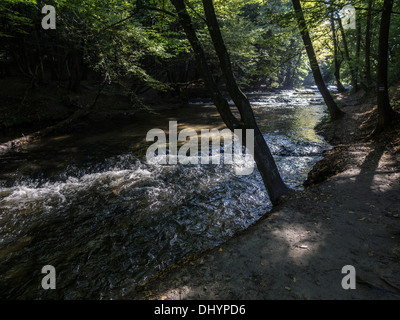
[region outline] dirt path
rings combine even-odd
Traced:
[[[194,258],[185,261],[164,271],[131,296],[136,299],[400,299],[400,137],[398,128],[374,141],[364,138],[374,125],[376,113],[373,109],[373,100],[364,100],[362,105],[357,104],[362,97],[342,98],[346,116],[337,123],[324,125],[320,128],[323,134],[336,145],[314,169],[310,177],[310,187],[293,194],[263,219],[220,247],[212,249]],[[344,265],[353,265],[356,271],[356,290],[344,290],[341,285],[344,276],[341,272]]]

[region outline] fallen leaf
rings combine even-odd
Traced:
[[[363,221],[367,218],[363,217],[357,220],[362,221]]]
[[[289,291],[291,291],[291,288],[287,286],[284,288]]]
[[[296,277],[293,277],[292,281],[295,282],[297,281]]]
[[[166,296],[161,296],[159,300],[166,300],[169,298]]]

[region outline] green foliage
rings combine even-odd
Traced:
[[[356,9],[356,14],[357,24],[360,24],[361,31],[360,38],[360,51],[357,57],[357,29],[346,29],[344,32],[348,45],[350,61],[345,58],[343,43],[344,40],[338,29],[338,44],[339,56],[341,64],[341,77],[344,83],[351,84],[351,69],[356,70],[359,82],[365,84],[365,78],[366,66],[365,64],[366,28],[368,12],[368,1],[364,0],[330,0],[328,1],[303,1],[308,24],[311,30],[313,37],[313,42],[319,58],[325,65],[323,72],[327,78],[333,79],[333,53],[332,34],[329,25],[329,20],[331,16],[337,19],[342,17],[340,10],[346,5],[353,5]],[[395,1],[395,5],[393,10],[398,12],[391,15],[391,23],[389,45],[389,83],[394,84],[399,80],[399,75],[397,71],[400,67],[400,40],[399,36],[400,32],[400,26],[399,3]],[[383,0],[374,0],[371,15],[371,51],[370,55],[372,80],[376,78],[376,73],[378,50],[380,20],[380,16]],[[335,27],[339,28],[337,21]]]
[[[21,34],[27,34],[26,28],[32,27],[33,22],[31,18],[25,12],[32,12],[37,4],[36,0],[2,0],[0,3],[0,16],[1,20],[0,38],[8,37],[12,37]]]
[[[56,30],[47,31],[41,28],[41,20],[44,15],[40,12],[44,2],[32,0],[6,0],[0,4],[0,16],[2,24],[0,39],[3,45],[0,52],[1,56],[16,57],[19,63],[23,63],[23,59],[19,56],[22,49],[26,55],[38,54],[42,56],[29,57],[25,64],[34,64],[26,67],[27,72],[46,59],[60,61],[69,59],[70,55],[76,53],[85,63],[90,68],[101,74],[103,78],[109,81],[114,81],[122,77],[133,79],[137,83],[152,87],[161,90],[167,89],[168,85],[158,80],[146,70],[149,66],[149,60],[152,69],[156,69],[164,62],[170,60],[181,52],[187,52],[187,45],[185,40],[168,37],[173,33],[164,34],[160,33],[160,24],[157,19],[158,13],[151,19],[152,23],[148,23],[148,15],[135,12],[136,8],[134,2],[122,0],[112,0],[108,1],[98,0],[55,0],[45,2],[56,8],[57,18]]]
[[[215,1],[216,12],[227,49],[230,55],[233,70],[240,85],[245,86],[253,86],[259,84],[268,84],[272,86],[295,86],[304,75],[304,69],[297,70],[298,65],[304,66],[298,58],[301,54],[301,41],[297,34],[293,36],[294,23],[293,25],[291,2],[287,0],[279,1],[235,0],[233,1]],[[190,1],[191,14],[198,28],[198,33],[213,64],[218,64],[204,20],[204,15],[202,11],[201,1]]]
[[[68,65],[68,73],[73,71],[75,56],[87,67],[97,72],[104,79],[111,81],[125,80],[134,92],[146,86],[163,91],[194,81],[198,75],[192,70],[194,66],[191,48],[179,24],[174,8],[168,0],[144,0],[138,1],[112,0],[1,0],[0,5],[0,61],[14,61],[22,72],[34,77],[39,66],[56,66],[61,78],[67,73],[62,67]],[[214,0],[217,15],[226,45],[230,54],[233,70],[240,86],[252,86],[260,84],[291,87],[301,85],[308,77],[310,69],[294,17],[291,0]],[[353,4],[357,9],[358,21],[364,31],[367,17],[367,0],[334,0],[318,1],[304,0],[302,2],[307,22],[321,67],[326,80],[333,80],[333,54],[332,35],[329,22],[331,16],[339,17],[339,10],[346,4]],[[350,68],[357,68],[360,82],[365,80],[365,32],[361,34],[361,50],[358,58],[356,50],[357,30],[345,30],[345,35],[349,44],[350,62],[344,58],[342,37],[338,35],[338,46],[341,62],[341,76],[344,83],[350,83]],[[215,75],[221,76],[213,46],[207,29],[201,0],[186,0],[188,9],[199,37],[202,42]],[[389,74],[390,83],[398,82],[400,63],[400,14],[393,14],[390,33]],[[375,0],[373,9],[371,31],[372,38],[371,53],[372,77],[374,78],[376,70],[377,46],[382,0]],[[57,29],[44,31],[41,27],[41,8],[46,4],[54,5],[57,13]],[[397,1],[393,10],[400,10]]]

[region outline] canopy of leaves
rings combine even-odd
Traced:
[[[126,81],[133,91],[146,87],[161,90],[169,90],[173,87],[186,85],[198,79],[190,47],[180,26],[174,8],[168,0],[138,0],[134,1],[116,0],[53,0],[44,2],[40,0],[1,0],[0,5],[0,59],[4,62],[17,64],[22,72],[31,76],[39,66],[55,69],[58,78],[74,69],[74,59],[79,60],[80,68],[87,67],[99,74],[104,81]],[[241,86],[265,85],[269,87],[290,87],[302,85],[310,71],[302,43],[293,14],[291,0],[215,0],[214,4],[224,39],[231,57],[234,73]],[[343,82],[350,83],[351,67],[357,67],[362,83],[364,75],[365,29],[367,21],[367,0],[303,0],[302,5],[321,68],[326,80],[333,81],[333,43],[330,18],[340,19],[340,11],[347,3],[357,8],[357,22],[361,27],[361,35],[355,30],[345,30],[350,58],[345,60],[342,36],[338,33],[338,49]],[[199,37],[202,42],[216,78],[221,78],[217,60],[207,29],[201,0],[187,0],[186,4]],[[400,47],[400,14],[393,14],[390,36],[390,82],[398,81],[398,75]],[[376,71],[377,46],[379,25],[379,14],[383,0],[378,0],[374,2],[371,26],[371,64],[373,77]],[[42,8],[45,4],[54,5],[57,13],[57,30],[45,30],[41,28]],[[357,36],[361,45],[357,52]],[[399,5],[396,1],[394,11],[399,10]],[[65,63],[68,70],[63,70]]]

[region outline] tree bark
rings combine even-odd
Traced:
[[[346,36],[340,17],[338,20],[340,32],[341,32],[343,45],[346,59],[347,60],[350,71],[351,76],[352,92],[356,92],[357,90],[357,79],[353,64],[353,62],[350,56],[347,39]]]
[[[311,67],[315,82],[328,108],[331,120],[335,120],[341,117],[345,112],[341,111],[333,99],[330,93],[325,84],[320,70],[318,64],[315,53],[306,23],[300,2],[300,0],[292,0],[293,5],[298,25],[308,57]]]
[[[268,146],[256,123],[253,112],[247,98],[239,89],[233,76],[229,56],[225,47],[215,14],[213,4],[211,0],[204,1],[203,3],[206,14],[208,27],[211,36],[220,62],[221,68],[226,80],[227,89],[241,116],[240,122],[234,117],[230,111],[228,113],[229,106],[220,93],[216,84],[210,73],[208,64],[203,50],[192,25],[183,0],[171,0],[177,11],[180,22],[194,51],[197,64],[200,72],[206,85],[210,92],[214,102],[228,128],[232,129],[236,127],[254,130],[254,158],[272,203],[277,204],[282,196],[290,192],[290,189],[284,184]]]
[[[377,78],[377,94],[378,116],[378,123],[374,133],[378,133],[384,130],[392,124],[396,116],[396,115],[390,104],[388,89],[388,50],[389,46],[388,42],[389,38],[390,21],[393,4],[393,0],[384,0],[383,9],[381,17],[380,29],[379,36],[378,55]]]
[[[355,79],[354,83],[353,92],[357,92],[359,89],[358,85],[359,69],[360,62],[361,42],[361,23],[360,19],[357,19],[356,22],[356,52],[354,72]]]
[[[372,5],[373,1],[369,0],[368,3],[368,9],[366,25],[366,29],[365,48],[365,75],[367,86],[369,89],[372,83],[371,70],[370,52],[371,48],[371,17]]]
[[[339,92],[343,92],[346,91],[346,90],[341,82],[340,71],[340,64],[338,56],[338,52],[337,35],[335,26],[335,22],[333,17],[331,17],[331,27],[333,36],[334,56],[334,67],[335,69],[334,74],[336,81],[336,85]]]

